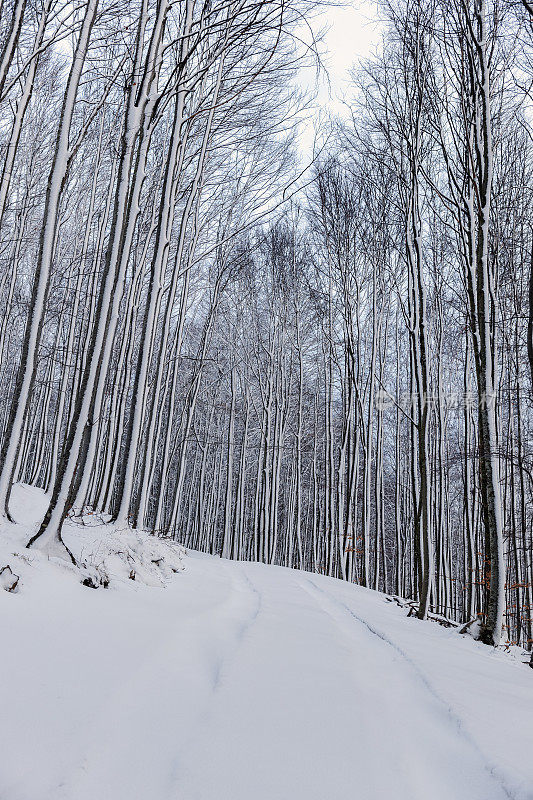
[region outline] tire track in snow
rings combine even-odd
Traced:
[[[224,570],[228,583],[227,594],[222,600],[190,619],[190,629],[162,641],[139,672],[135,671],[128,675],[111,702],[100,709],[100,714],[91,726],[92,734],[88,739],[89,744],[56,787],[46,797],[52,800],[62,797],[66,800],[93,800],[101,787],[111,784],[109,798],[122,796],[123,787],[116,788],[112,783],[118,773],[113,760],[117,757],[124,766],[121,773],[134,785],[132,774],[140,767],[131,759],[146,735],[147,727],[156,734],[150,742],[150,752],[144,752],[145,767],[151,768],[160,790],[154,789],[154,797],[176,797],[176,781],[183,766],[181,754],[200,737],[210,719],[213,699],[223,686],[225,677],[233,662],[238,659],[237,653],[260,612],[261,597],[244,571],[238,573],[221,561],[216,564],[218,576]],[[129,724],[119,725],[120,731],[128,731],[127,739],[119,738],[110,733],[106,721],[117,717],[122,719],[130,713]],[[179,690],[169,695],[173,681],[179,685],[194,674],[194,678],[183,708],[183,692]],[[163,714],[158,700],[161,692],[167,697]],[[191,645],[194,649],[192,654],[186,652]]]
[[[241,580],[241,586],[246,586],[251,592],[254,599],[254,609],[247,619],[241,621],[235,635],[235,644],[236,648],[240,647],[249,631],[256,621],[261,609],[261,596],[259,592],[253,584],[246,572],[243,569],[239,576]],[[232,649],[231,656],[221,656],[217,662],[214,672],[213,685],[212,689],[214,693],[218,691],[223,684],[223,674],[227,669],[227,664],[235,660],[236,649]]]
[[[325,598],[334,609],[338,609],[344,617],[348,616],[361,625],[372,634],[395,651],[415,674],[426,690],[438,703],[445,711],[448,718],[464,740],[476,753],[479,757],[485,770],[498,786],[509,800],[520,800],[520,798],[508,785],[495,766],[491,766],[487,758],[466,728],[464,722],[451,704],[444,700],[418,664],[392,639],[362,617],[357,614],[343,602],[321,588],[312,579],[306,579],[306,584],[311,587],[311,592],[303,582],[301,587],[334,622],[342,627],[342,622],[337,615],[328,610],[323,601],[319,602],[319,598]]]
[[[202,713],[198,715],[192,732],[176,751],[169,774],[169,791],[174,791],[180,777],[180,769],[183,765],[183,753],[194,746],[213,717],[213,709],[212,700],[224,688],[225,678],[238,660],[238,653],[260,613],[262,604],[261,594],[243,569],[239,570],[239,583],[234,578],[234,564],[233,562],[231,571],[226,563],[226,569],[230,574],[234,592],[242,587],[246,587],[249,597],[253,597],[253,601],[250,605],[252,609],[246,618],[240,620],[239,625],[234,635],[233,644],[229,655],[221,655],[214,666],[211,692],[210,696],[204,698],[204,708]]]

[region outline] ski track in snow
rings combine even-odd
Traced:
[[[481,674],[518,682],[517,697],[524,693],[526,669],[491,661],[460,637],[431,624],[409,620],[377,594],[333,580],[276,567],[223,560],[190,553],[186,571],[176,576],[164,590],[133,586],[94,592],[53,576],[32,597],[31,587],[6,601],[20,604],[21,614],[12,632],[12,644],[0,666],[0,706],[13,724],[9,731],[0,727],[0,800],[347,800],[504,800],[531,800],[533,793],[527,783],[527,766],[513,783],[523,758],[512,742],[502,756],[495,741],[481,739],[475,725],[478,699],[474,696],[474,716],[449,691],[458,685],[454,671],[482,667]],[[438,672],[441,652],[450,652],[451,665]],[[421,656],[436,645],[438,652],[433,661]],[[37,597],[51,597],[42,610],[35,605]],[[23,708],[12,689],[22,686]],[[517,726],[517,742],[528,734]],[[442,684],[448,673],[453,683]]]

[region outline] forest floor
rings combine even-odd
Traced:
[[[46,500],[41,492],[15,486],[14,511],[21,524],[3,529],[0,538],[0,568],[7,562],[20,578],[17,592],[0,591],[0,800],[346,800],[488,800],[533,798],[533,671],[512,655],[490,649],[450,629],[411,618],[384,595],[324,577],[261,564],[226,561],[182,550],[153,538],[96,525],[66,525],[65,539],[85,565],[83,575],[70,565],[21,548]],[[84,575],[96,582],[108,574],[109,588],[95,590],[80,584]]]

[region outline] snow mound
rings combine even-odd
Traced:
[[[143,532],[119,528],[90,515],[77,522],[70,519],[65,527],[64,540],[74,554],[88,581],[92,581],[94,585],[106,586],[113,582],[135,581],[148,586],[164,586],[174,574],[183,570],[184,549],[177,545]]]
[[[13,488],[11,510],[16,524],[5,523],[0,531],[0,569],[1,573],[0,586],[8,591],[23,591],[26,584],[34,582],[36,572],[46,564],[48,570],[66,572],[81,582],[84,587],[97,588],[112,588],[119,584],[138,584],[155,587],[165,586],[174,574],[183,571],[185,550],[180,546],[142,531],[135,531],[109,524],[106,519],[94,514],[88,514],[81,518],[67,519],[63,529],[63,539],[76,559],[78,567],[59,559],[49,559],[36,548],[26,549],[27,542],[35,532],[46,510],[48,497],[42,490],[18,483]],[[12,576],[18,577],[18,583]]]
[[[16,592],[18,583],[19,576],[15,575],[8,564],[0,569],[0,587],[9,592]]]

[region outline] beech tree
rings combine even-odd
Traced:
[[[532,645],[533,357],[532,229],[530,219],[533,136],[527,108],[531,45],[528,7],[491,0],[390,0],[382,5],[383,43],[353,75],[350,119],[328,121],[327,143],[309,170],[297,143],[307,100],[297,88],[299,67],[314,49],[301,47],[301,17],[309,18],[313,4],[235,0],[224,2],[145,0],[113,3],[9,0],[0,5],[0,500],[7,526],[11,485],[20,480],[46,490],[50,507],[28,542],[53,557],[70,558],[60,533],[66,518],[86,523],[90,512],[120,531],[135,527],[226,558],[252,559],[325,574],[407,599],[421,619],[433,615],[470,626],[485,643]]]

